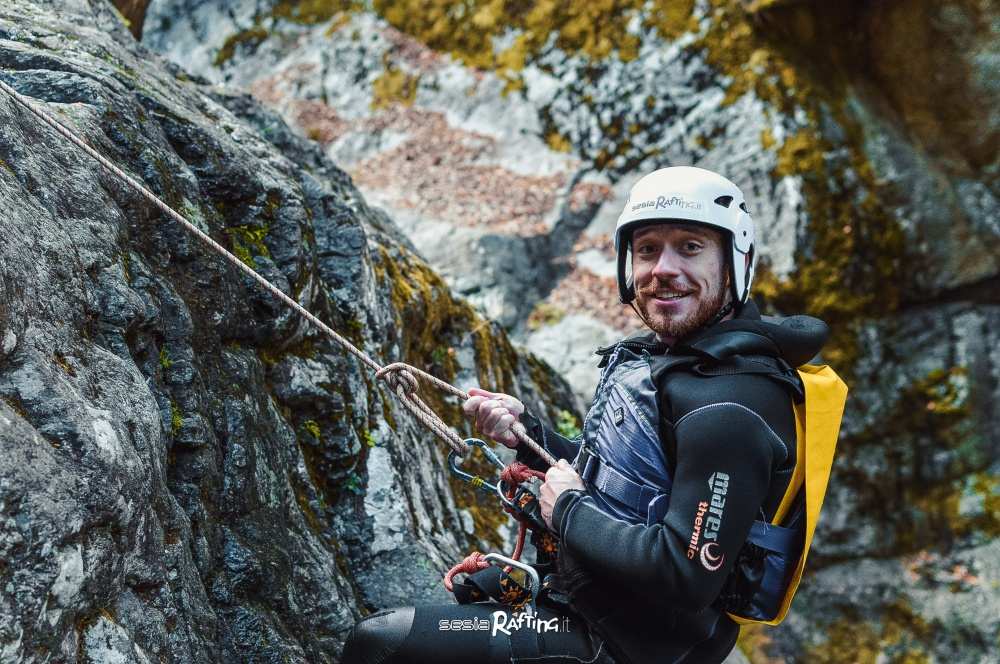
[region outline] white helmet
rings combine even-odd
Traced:
[[[631,189],[624,209],[618,219],[615,232],[615,248],[617,255],[617,281],[621,303],[630,303],[635,297],[634,283],[627,271],[631,233],[639,226],[655,221],[681,221],[702,224],[724,231],[724,239],[730,250],[727,256],[733,300],[739,307],[745,302],[749,294],[756,261],[754,246],[754,226],[742,192],[734,183],[718,174],[701,168],[686,166],[659,169],[641,178]],[[744,269],[748,254],[751,262]]]

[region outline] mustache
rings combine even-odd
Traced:
[[[677,284],[666,283],[668,284],[660,284],[652,285],[638,289],[636,292],[645,295],[654,295],[659,292],[664,291],[670,291],[683,294],[690,294],[696,292],[697,289]]]

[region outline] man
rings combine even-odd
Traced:
[[[359,624],[348,644],[346,661],[424,661],[418,641],[434,643],[437,662],[450,646],[459,649],[456,661],[481,662],[553,661],[650,662],[721,662],[733,648],[739,628],[725,613],[745,607],[760,589],[761,551],[747,540],[756,519],[771,519],[783,504],[796,459],[796,429],[792,401],[802,399],[802,386],[793,368],[813,358],[826,338],[826,327],[816,320],[797,316],[795,326],[763,321],[748,296],[755,262],[754,229],[742,192],[730,180],[697,167],[672,167],[653,172],[635,183],[615,231],[620,299],[634,308],[649,330],[600,351],[602,376],[580,438],[570,441],[545,428],[512,396],[473,389],[463,409],[482,433],[512,448],[517,444],[510,428],[521,425],[561,461],[547,470],[539,495],[543,519],[559,539],[558,572],[549,578],[542,614],[571,617],[574,638],[526,635],[453,641],[425,628],[425,615],[466,616],[496,605],[467,605],[387,613],[380,621],[394,624],[395,640],[383,637],[392,630]],[[518,458],[539,470],[545,465],[528,450],[518,449]],[[383,647],[385,659],[358,657],[363,642],[371,652]]]

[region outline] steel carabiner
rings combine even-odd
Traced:
[[[488,494],[500,493],[500,479],[491,482],[486,480],[479,476],[461,470],[459,466],[465,459],[452,450],[448,457],[448,464],[451,471],[457,477]],[[464,442],[472,448],[476,447],[480,449],[487,460],[501,470],[505,469],[505,465],[485,441],[475,438],[467,438]]]

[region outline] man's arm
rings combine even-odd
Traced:
[[[677,461],[668,512],[661,522],[650,526],[626,524],[601,512],[591,498],[581,491],[565,491],[554,504],[552,523],[569,555],[594,576],[628,586],[654,603],[694,612],[706,607],[716,600],[768,492],[773,464],[782,462],[787,454],[786,446],[757,413],[737,403],[719,403],[700,407],[680,419],[675,426]]]

